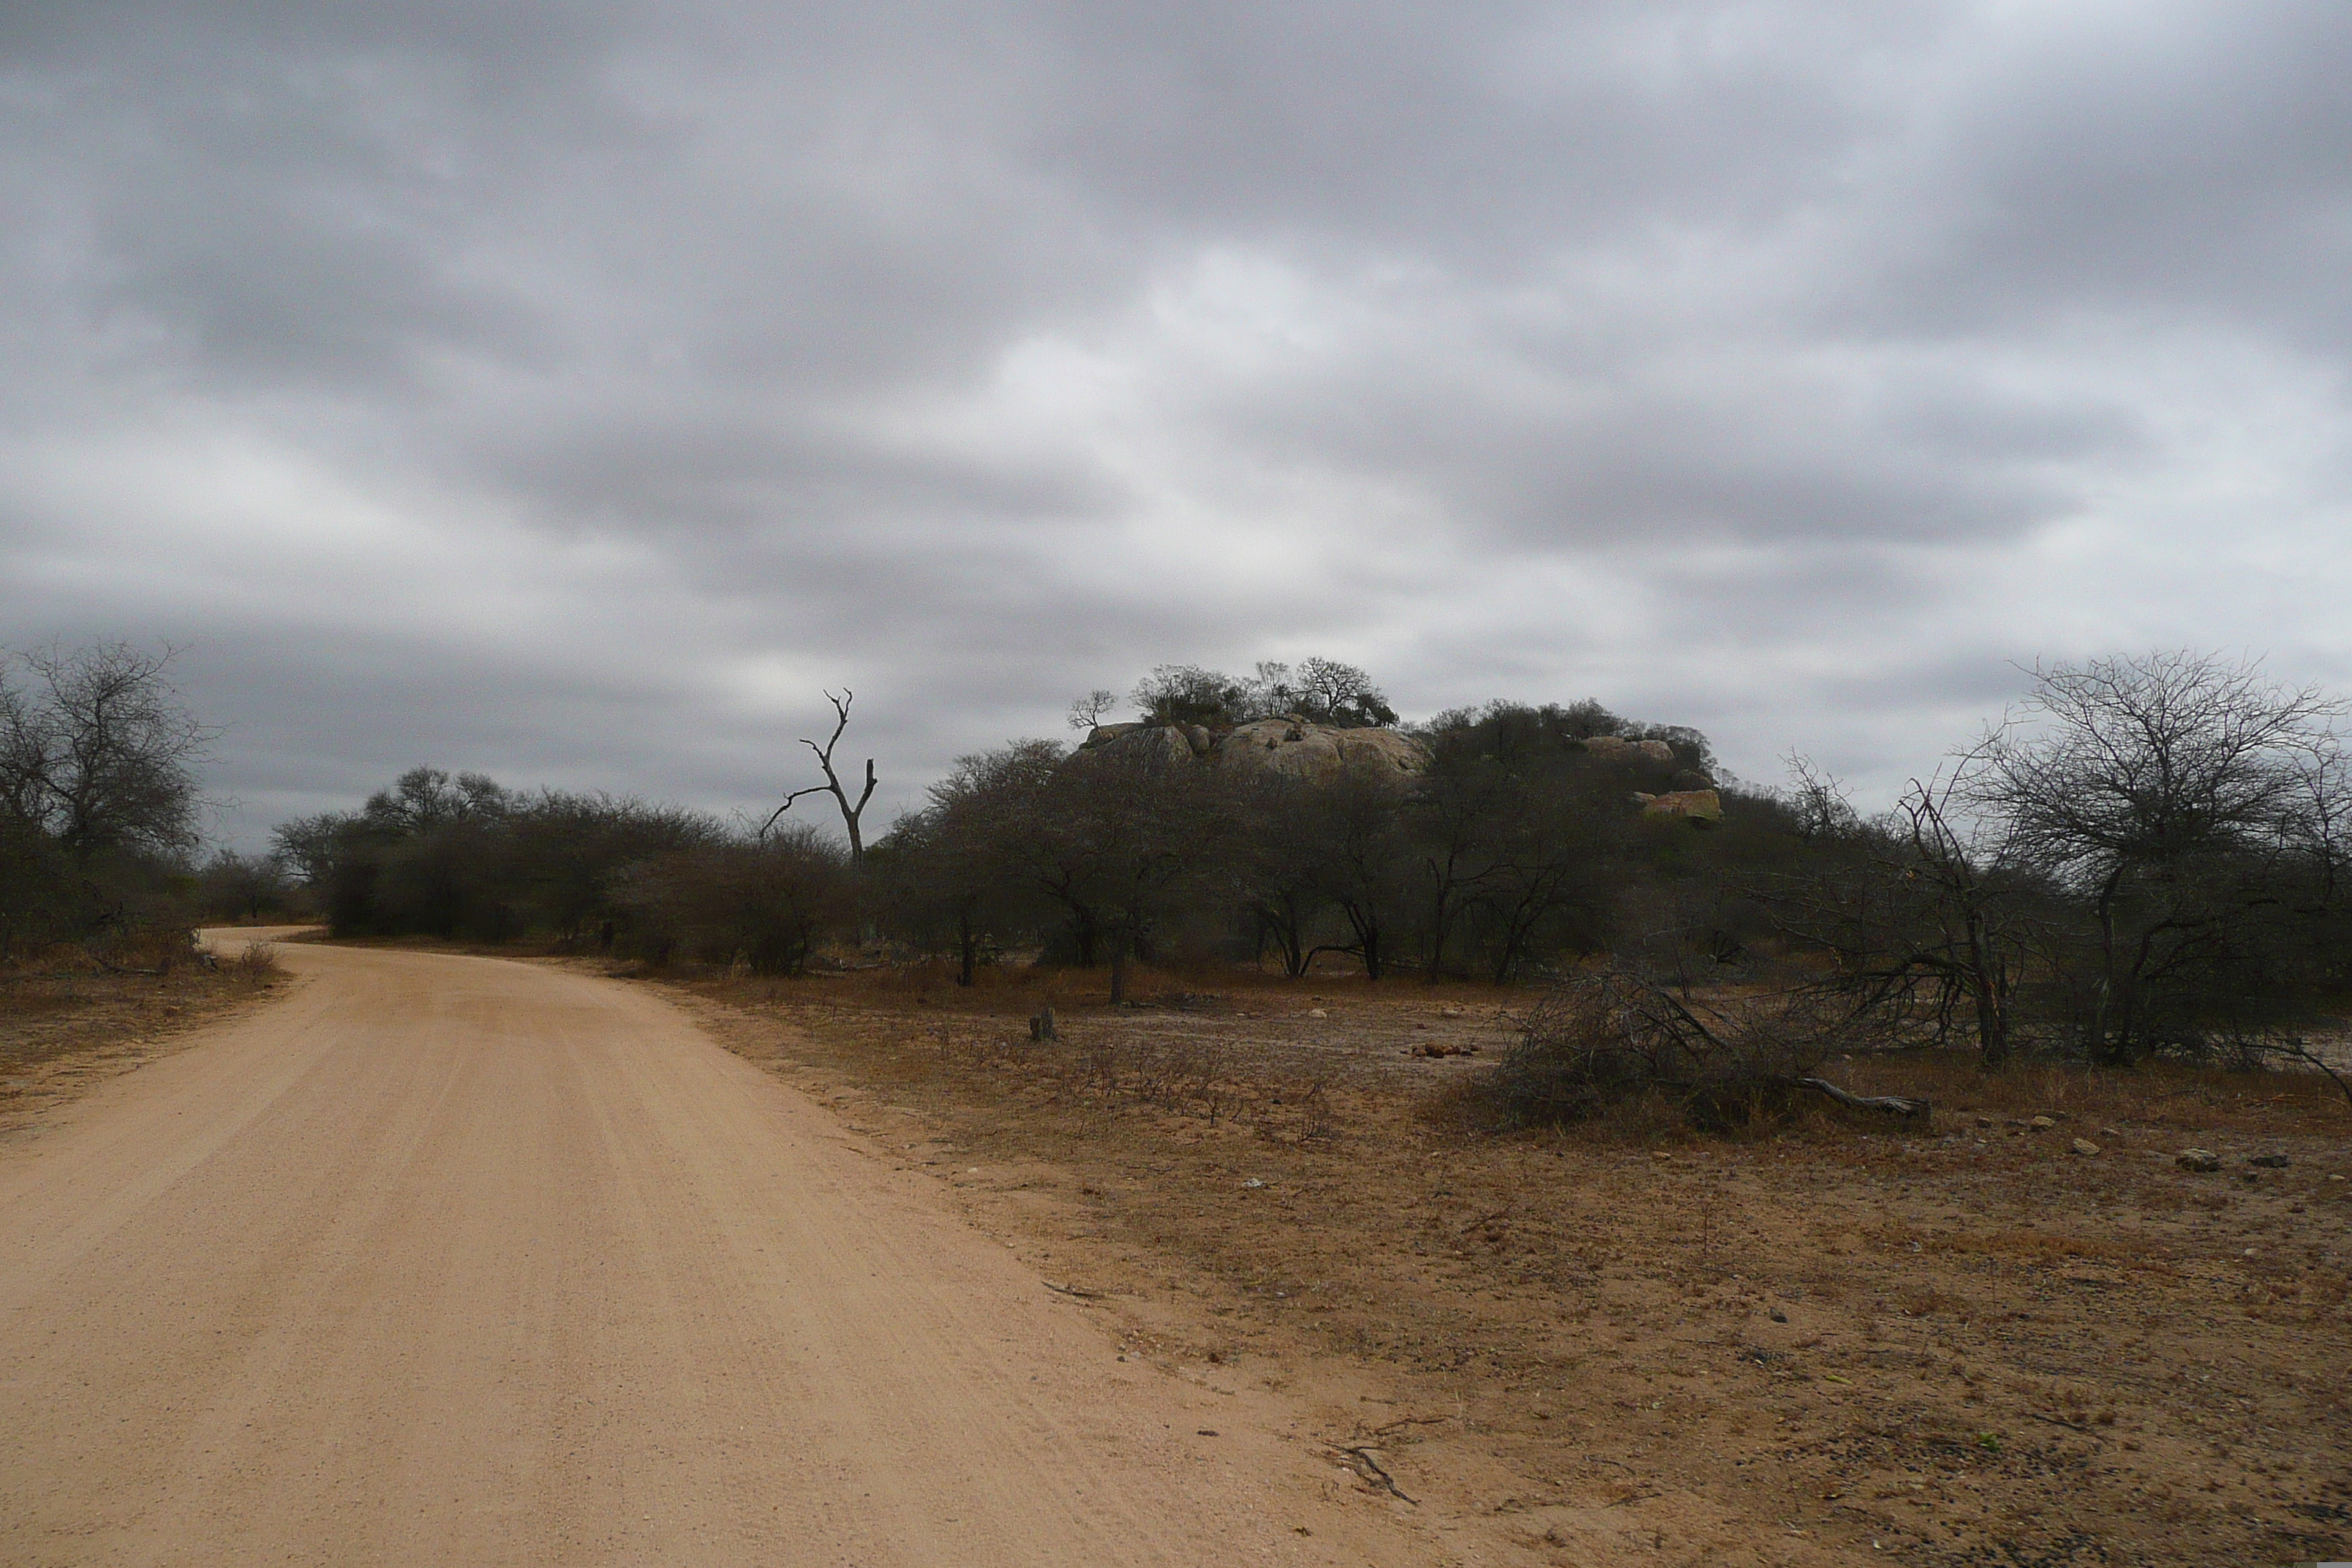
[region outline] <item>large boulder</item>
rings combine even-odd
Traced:
[[[1121,724],[1097,727],[1070,760],[1110,759],[1155,771],[1180,764],[1189,765],[1207,754],[1208,734],[1195,726]]]
[[[1604,760],[1620,762],[1646,761],[1671,763],[1675,760],[1673,749],[1667,742],[1656,740],[1629,741],[1618,736],[1599,735],[1588,738],[1584,743],[1588,752]]]
[[[1685,819],[1696,826],[1710,826],[1723,820],[1724,812],[1718,793],[1712,788],[1653,795],[1638,794],[1633,797],[1640,805],[1643,817],[1657,819]]]
[[[1213,752],[1219,766],[1234,771],[1261,771],[1307,780],[1333,779],[1355,766],[1402,778],[1420,773],[1429,765],[1429,754],[1418,742],[1393,730],[1382,728],[1347,728],[1319,725],[1292,714],[1240,725],[1217,740]]]

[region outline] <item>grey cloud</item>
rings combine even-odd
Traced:
[[[831,681],[847,681],[899,801],[956,751],[1055,726],[1066,696],[1172,658],[1230,664],[1321,650],[1369,662],[1410,705],[1582,695],[1715,727],[1744,773],[1815,731],[1838,756],[1932,755],[2023,659],[2116,636],[2283,647],[2312,676],[2352,675],[2320,598],[2352,565],[2326,545],[2285,588],[2267,564],[2347,507],[2347,19],[2318,0],[2087,8],[1800,6],[1749,0],[1430,5],[606,4],[19,5],[0,25],[0,639],[86,631],[189,639],[205,700],[237,727],[223,777],[252,801],[321,800],[416,759],[725,803],[761,797]]]
[[[2147,312],[2271,331],[2340,358],[2346,350],[2344,295],[2334,280],[2343,257],[2347,204],[2342,148],[2352,143],[2352,101],[2341,89],[2352,63],[2352,36],[2338,7],[2298,0],[2246,5],[2116,8],[2098,25],[2053,23],[2039,52],[1992,50],[1973,67],[1972,91],[1927,116],[1913,153],[1895,168],[1920,191],[1908,201],[1916,222],[1882,237],[1876,248],[1885,263],[1867,319],[1879,327],[2012,332],[2044,329],[2079,312]]]

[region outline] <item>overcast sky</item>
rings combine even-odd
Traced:
[[[1059,734],[1069,698],[1171,660],[1233,668],[1318,652],[1365,665],[1409,717],[1493,697],[1574,700],[1706,730],[1736,773],[1770,783],[1793,747],[1882,794],[2018,693],[2020,663],[2179,646],[2264,656],[2277,676],[2352,689],[2352,10],[2341,3],[1300,4],[1090,0],[974,5],[473,1],[118,5],[0,5],[0,642],[117,637],[184,645],[183,688],[223,735],[210,779],[232,837],[359,796],[414,763],[743,808],[811,778],[793,738],[822,733],[823,688],[856,688],[855,752],[878,757],[890,810],[959,753],[1018,734]]]

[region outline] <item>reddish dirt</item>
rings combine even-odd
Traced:
[[[2281,1563],[2351,1554],[2351,1109],[2317,1077],[2028,1069],[1987,1081],[1959,1062],[1840,1063],[1851,1088],[1933,1095],[1927,1132],[1817,1115],[1745,1141],[1696,1139],[1643,1114],[1569,1135],[1489,1136],[1465,1124],[1460,1090],[1507,1047],[1524,993],[1146,975],[1160,1005],[1113,1011],[1083,1000],[1086,976],[995,973],[966,993],[932,973],[616,986],[584,962],[483,964],[425,952],[281,950],[299,978],[280,1005],[198,1026],[236,990],[114,991],[66,1028],[20,1007],[15,1059],[42,1075],[0,1152],[0,1344],[16,1414],[0,1429],[0,1556],[25,1563],[289,1561],[1316,1562],[2031,1564]],[[1063,1038],[1032,1045],[1024,1020],[1051,994]],[[680,1004],[745,1062],[731,1066],[665,1003]],[[2174,1163],[2193,1143],[2222,1157],[2210,1174]]]
[[[1511,1043],[1511,999],[1488,991],[1166,979],[1167,1006],[1074,1005],[1070,979],[960,991],[936,973],[692,984],[713,1032],[899,1151],[1051,1276],[1080,1283],[1130,1348],[1185,1374],[1221,1374],[1297,1400],[1367,1499],[1399,1489],[1464,1562],[1989,1564],[2284,1563],[2352,1553],[2352,1107],[2317,1076],[2022,1069],[1990,1081],[1962,1063],[1859,1062],[1836,1068],[1858,1089],[1932,1093],[1940,1110],[1925,1135],[1820,1114],[1751,1141],[1699,1140],[1655,1123],[1507,1139],[1471,1132],[1447,1112],[1450,1092]],[[1058,984],[1061,1041],[1033,1046],[1023,1018]],[[2191,1143],[2223,1156],[2219,1173],[2182,1171],[2173,1156]]]
[[[110,1079],[178,1051],[202,1028],[266,997],[285,978],[264,968],[207,967],[191,960],[173,963],[162,973],[108,973],[71,949],[35,956],[0,970],[0,1143],[25,1132],[46,1116]]]
[[[9,1563],[905,1564],[1438,1563],[1454,1559],[1408,1506],[1367,1504],[1301,1425],[1295,1402],[1209,1367],[1170,1376],[1121,1350],[1083,1296],[1050,1289],[1024,1260],[951,1215],[935,1186],[786,1086],[716,1047],[661,995],[542,966],[431,953],[288,947],[294,980],[273,1005],[195,1033],[180,1051],[50,1110],[0,1153],[0,1556]]]

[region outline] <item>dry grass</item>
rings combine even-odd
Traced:
[[[2337,1136],[2352,1120],[2352,1106],[2324,1075],[2305,1071],[2235,1072],[2158,1061],[2130,1071],[2095,1070],[2069,1066],[2025,1064],[1989,1076],[1965,1058],[1922,1057],[1860,1059],[1849,1064],[1855,1085],[1870,1092],[1890,1092],[1897,1083],[1913,1086],[1900,1091],[1924,1093],[1958,1116],[1990,1115],[2001,1118],[2048,1114],[2084,1127],[2116,1125],[2255,1135],[2272,1132],[2298,1136]]]
[[[268,943],[257,943],[241,958],[208,968],[177,942],[110,954],[103,965],[78,948],[67,947],[21,958],[0,971],[0,1136],[13,1132],[114,1075],[170,1051],[189,1029],[268,992],[286,977]]]
[[[246,943],[237,955],[220,967],[233,981],[248,988],[265,987],[287,976],[287,972],[278,961],[276,944],[267,941],[253,941]]]
[[[940,970],[691,985],[737,1048],[833,1100],[908,1162],[951,1182],[980,1220],[1030,1247],[1042,1272],[1103,1290],[1132,1349],[1191,1375],[1255,1378],[1294,1390],[1339,1447],[1370,1441],[1407,1491],[1453,1516],[1487,1561],[1979,1564],[2294,1561],[2352,1547],[2352,1415],[2339,1372],[2352,1358],[2350,1112],[2324,1079],[2159,1068],[2119,1076],[2028,1067],[1990,1080],[1959,1060],[1860,1058],[1824,1069],[1846,1088],[1932,1097],[1937,1119],[1924,1135],[1822,1108],[1735,1140],[1694,1135],[1672,1106],[1633,1109],[1600,1124],[1500,1138],[1471,1132],[1442,1108],[1507,1046],[1529,998],[1485,988],[1183,973],[1140,976],[1137,992],[1165,1005],[1105,1009],[1097,976],[1001,971],[966,993]],[[2183,1173],[2169,1156],[2192,1140],[2225,1155],[2221,1174]],[[1066,1038],[1033,1047],[1021,1021],[1051,999]],[[1423,1056],[1428,1044],[1479,1047],[1472,1058]],[[2254,1152],[2287,1153],[2284,1171],[2247,1166]]]

